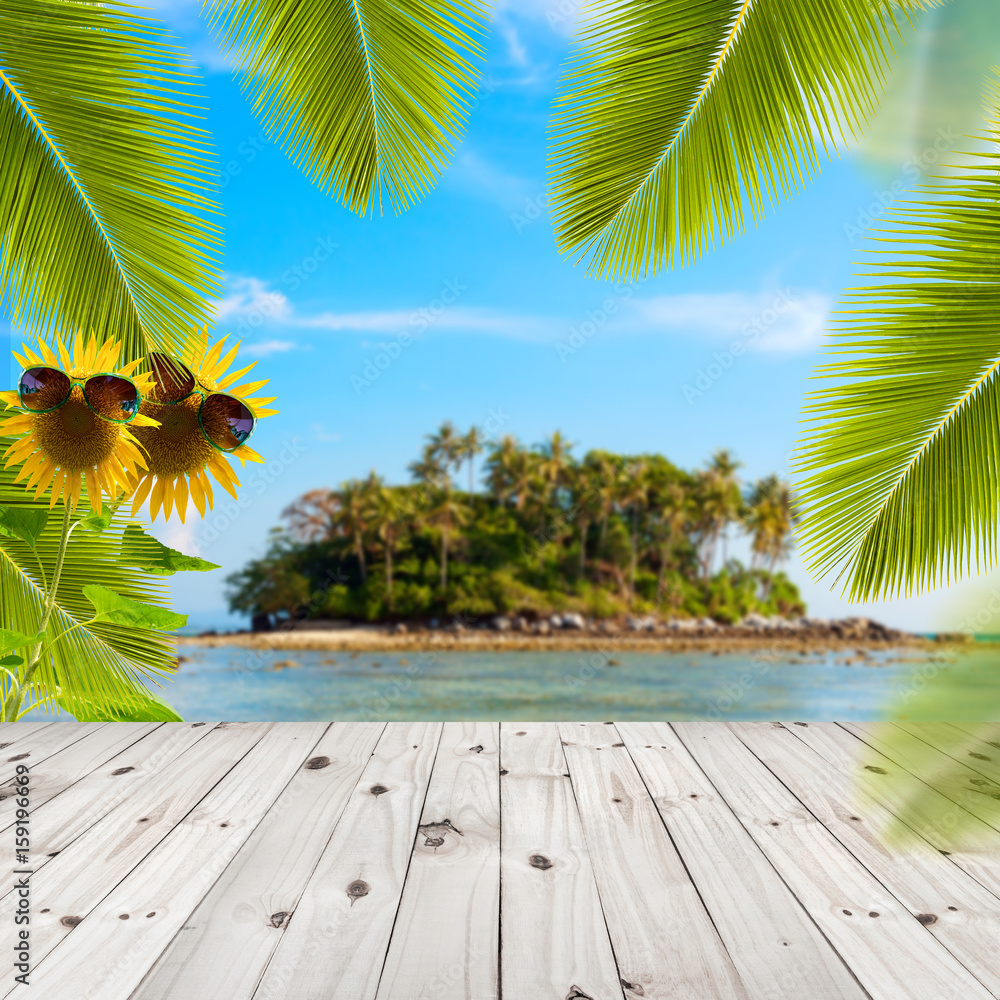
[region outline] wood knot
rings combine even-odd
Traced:
[[[469,747],[470,751],[477,753],[481,753],[485,748],[481,745],[475,745],[477,746]]]
[[[571,985],[569,993],[567,995],[566,1000],[594,1000],[591,996],[582,991],[577,985]]]
[[[191,724],[191,728],[195,728],[200,727],[206,725],[206,723],[202,722],[199,722]]]
[[[518,731],[514,734],[518,736],[527,735],[527,731]]]
[[[499,773],[502,776],[506,775],[510,772],[509,771],[505,769],[501,769]]]
[[[270,925],[275,928],[281,928],[287,925],[291,916],[291,912],[280,911],[271,915],[270,920]]]
[[[620,742],[612,744],[613,747],[623,747],[625,746],[624,742]]]
[[[378,796],[389,791],[388,788],[380,784],[376,784],[371,786],[369,790],[371,794],[377,797]]]
[[[1000,750],[1000,742],[986,741],[988,745]],[[4,745],[0,745],[1,746],[10,745],[5,743]]]
[[[80,924],[83,918],[79,916],[65,916],[60,919],[61,924],[66,927],[72,928]]]
[[[975,752],[970,751],[969,756],[979,760],[989,761],[993,759],[986,755]]]
[[[792,724],[802,727],[808,727],[808,724],[804,722],[795,722]]]
[[[644,996],[644,988],[639,984],[633,984],[621,978],[620,982],[624,990],[634,993],[639,996]]]
[[[916,919],[922,924],[926,926],[933,924],[937,921],[936,915],[927,913],[916,914]]]
[[[30,753],[22,753],[24,754],[15,755],[8,759],[9,763],[10,762],[21,760],[26,758],[30,756]]]
[[[886,775],[888,771],[880,767],[872,765],[865,765],[864,769],[874,773]]]
[[[552,863],[546,856],[539,854],[535,854],[530,857],[529,864],[539,870],[547,870],[554,866]]]
[[[352,902],[367,895],[370,890],[369,884],[362,880],[357,880],[352,882],[347,886],[346,893],[351,898]]]
[[[125,766],[112,771],[112,775],[116,776],[128,773],[136,769],[132,766]]]
[[[124,921],[130,919],[130,915],[128,913],[124,913],[119,915],[119,919]]]
[[[304,766],[305,769],[317,770],[327,767],[332,762],[328,756],[317,756],[309,759]]]
[[[418,834],[425,837],[424,846],[435,848],[442,846],[448,833],[452,832],[460,836],[465,836],[448,818],[441,821],[418,825]]]
[[[445,841],[443,837],[427,837],[425,840],[425,846],[428,846],[436,848],[443,845]]]

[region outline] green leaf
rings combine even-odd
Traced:
[[[48,509],[2,506],[0,510],[0,535],[19,538],[26,542],[30,546],[34,546],[45,527],[49,516]]]
[[[44,633],[40,633],[33,635],[27,635],[12,631],[4,628],[0,628],[0,656],[5,655],[15,650],[33,646],[40,641],[44,637]]]
[[[996,566],[1000,467],[1000,350],[996,319],[1000,312],[1000,155],[995,151],[1000,135],[1000,110],[996,111],[988,134],[995,150],[978,156],[979,166],[922,194],[887,217],[877,245],[867,285],[848,291],[847,302],[832,336],[832,359],[817,369],[818,386],[805,409],[809,425],[800,442],[798,458],[802,551],[814,575],[836,573],[853,601],[911,595]]]
[[[91,512],[81,518],[80,525],[85,529],[98,532],[106,530],[111,524],[115,509],[103,504],[100,512]]]
[[[89,585],[82,588],[83,594],[94,606],[97,612],[93,620],[140,628],[152,628],[170,630],[182,627],[186,624],[188,616],[124,597],[105,587],[98,585]]]
[[[243,82],[268,131],[313,181],[358,214],[367,214],[386,195],[396,211],[407,208],[432,186],[462,133],[479,75],[474,63],[482,59],[486,4],[475,0],[341,0],[307,4],[292,0],[211,0],[212,15],[243,72]]]
[[[176,572],[187,571],[207,572],[221,567],[201,558],[186,555],[163,544],[147,533],[138,524],[129,524],[125,530],[122,543],[122,560],[124,564],[141,568],[147,572],[159,575],[171,575]]]
[[[205,133],[191,121],[202,112],[195,100],[195,73],[158,24],[121,2],[87,3],[59,0],[0,0],[0,178],[0,216],[3,220],[4,252],[0,266],[0,294],[13,326],[30,334],[91,332],[122,343],[125,360],[140,358],[154,345],[174,350],[188,340],[192,326],[212,319],[208,299],[218,293],[219,228],[205,217],[218,209],[205,193],[215,172]]]
[[[85,624],[93,615],[94,608],[81,591],[84,586],[96,584],[136,601],[165,606],[169,598],[163,577],[147,574],[121,561],[122,539],[129,519],[116,512],[109,527],[102,532],[75,530],[71,535],[53,613],[46,631],[46,650],[33,679],[33,704],[51,704],[60,688],[75,697],[85,697],[98,706],[126,703],[132,691],[145,688],[145,681],[174,673],[176,652],[173,638],[159,631],[103,622]],[[0,627],[29,637],[35,634],[44,606],[43,578],[52,576],[61,534],[61,517],[51,517],[33,549],[20,537],[0,536]],[[13,483],[20,467],[0,468],[0,506],[48,511],[48,497],[36,501],[21,483]],[[13,442],[10,438],[0,438],[0,454]]]
[[[888,60],[890,40],[898,36],[892,8],[865,0],[816,0],[810,2],[723,0],[611,0],[598,23],[584,35],[584,49],[569,67],[554,114],[555,141],[550,163],[557,244],[562,252],[591,256],[590,270],[600,277],[633,278],[698,257],[707,247],[729,241],[744,229],[746,212],[759,221],[767,205],[785,200],[819,169],[820,158],[860,132],[874,111]]]
[[[25,662],[23,657],[11,654],[0,658],[0,667],[12,667],[19,666]]]
[[[87,699],[79,698],[74,699],[62,694],[56,697],[58,706],[79,721],[146,722],[158,721],[173,722],[183,720],[165,700],[148,691],[132,692],[128,700],[110,706],[95,704]]]

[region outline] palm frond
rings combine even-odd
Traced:
[[[75,704],[81,707],[81,717],[93,717],[95,710],[121,713],[124,707],[144,704],[145,679],[154,680],[175,670],[175,649],[169,636],[156,630],[113,624],[78,625],[94,617],[94,607],[82,593],[85,585],[100,584],[125,597],[161,606],[167,605],[163,576],[151,576],[127,564],[140,562],[155,564],[163,548],[152,538],[127,527],[129,519],[115,515],[107,529],[98,532],[81,525],[72,532],[57,596],[57,604],[45,634],[53,652],[34,677],[40,687],[35,702],[52,708],[60,688],[59,705],[72,712]],[[61,507],[53,513],[33,549],[25,540],[9,535],[0,536],[0,628],[31,636],[37,632],[44,601],[44,581],[51,579],[61,532]],[[48,510],[48,498],[37,501],[13,480],[17,468],[0,471],[0,506]],[[82,514],[74,517],[75,522],[88,514],[81,505]],[[149,552],[141,552],[143,536]],[[0,438],[0,447],[11,441]]]
[[[1000,313],[1000,153],[978,155],[978,166],[962,176],[947,178],[946,195],[937,187],[892,213],[878,240],[893,245],[875,250],[871,285],[848,291],[847,304],[833,334],[834,353],[845,357],[822,365],[816,374],[824,386],[811,394],[806,410],[809,425],[800,445],[801,500],[804,511],[800,541],[808,563],[816,575],[837,572],[853,600],[909,595],[996,565],[1000,489],[1000,342],[997,317]],[[1000,128],[989,133],[995,145],[1000,139]]]
[[[304,5],[293,0],[212,0],[213,17],[244,72],[243,80],[266,127],[311,179],[357,213],[368,214],[385,193],[397,212],[407,208],[433,185],[462,131],[479,75],[475,66],[484,51],[478,39],[484,30],[486,5],[478,0],[338,0]]]
[[[125,361],[141,357],[152,344],[173,350],[186,341],[190,327],[209,318],[206,296],[218,291],[218,228],[206,217],[216,209],[206,192],[213,180],[206,133],[193,124],[196,108],[193,73],[153,22],[117,3],[81,3],[74,0],[0,0],[0,302],[25,334],[74,334],[78,329],[122,341]]]
[[[553,117],[554,147],[549,160],[557,242],[561,251],[590,257],[590,271],[601,277],[634,278],[697,257],[708,246],[731,239],[744,229],[747,207],[755,220],[762,216],[766,202],[777,203],[799,189],[818,168],[821,156],[861,131],[874,109],[898,30],[891,7],[866,0],[614,0],[603,18],[584,36],[584,47],[567,71]]]

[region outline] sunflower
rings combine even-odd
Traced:
[[[195,380],[194,392],[178,401],[169,401],[167,390],[154,379],[152,387],[145,395],[139,413],[157,424],[138,428],[135,435],[145,452],[145,471],[136,474],[132,511],[133,516],[148,496],[150,503],[150,518],[154,521],[161,510],[166,521],[174,508],[183,523],[189,497],[203,518],[214,502],[210,475],[236,499],[239,481],[227,459],[229,455],[239,458],[244,468],[247,461],[264,462],[263,458],[246,444],[224,451],[211,443],[208,435],[214,433],[211,420],[202,409],[207,394],[222,393],[243,403],[256,419],[279,412],[265,407],[275,398],[254,396],[269,380],[237,384],[258,362],[227,374],[238,353],[240,341],[223,353],[228,337],[223,337],[208,349],[206,332],[202,331],[178,359],[189,369]]]
[[[32,412],[22,406],[18,391],[0,392],[6,410],[16,409],[15,416],[0,417],[0,434],[18,438],[4,453],[4,468],[24,463],[14,482],[27,479],[26,489],[34,489],[36,500],[51,489],[50,509],[61,498],[71,511],[76,509],[84,483],[91,508],[101,511],[104,492],[112,499],[131,489],[131,484],[146,464],[132,431],[155,422],[147,416],[136,414],[128,424],[103,419],[90,408],[80,385],[74,384],[65,402],[46,412]],[[76,382],[102,373],[128,376],[142,394],[150,390],[149,376],[135,374],[139,360],[116,369],[121,345],[111,341],[99,346],[93,337],[84,342],[82,334],[77,333],[71,354],[62,340],[55,338],[58,355],[47,343],[40,341],[36,352],[23,345],[23,355],[13,354],[23,368],[44,367],[59,369]]]

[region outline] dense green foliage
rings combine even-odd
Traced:
[[[631,612],[703,616],[731,622],[750,612],[796,614],[804,612],[796,587],[776,568],[789,551],[794,512],[788,488],[772,475],[743,492],[735,474],[738,466],[725,451],[717,452],[706,469],[687,473],[660,455],[621,456],[593,450],[577,461],[559,432],[537,449],[524,449],[510,436],[488,446],[483,492],[460,491],[451,475],[467,463],[471,487],[474,461],[483,446],[475,430],[462,437],[448,422],[429,441],[420,460],[412,464],[413,484],[388,486],[373,472],[368,479],[305,494],[284,512],[287,527],[274,529],[269,552],[229,578],[231,609],[255,615],[382,620],[457,614],[471,620],[500,613],[544,614],[553,611],[576,611],[599,618]],[[727,539],[734,526],[750,535],[751,566],[727,557]]]

